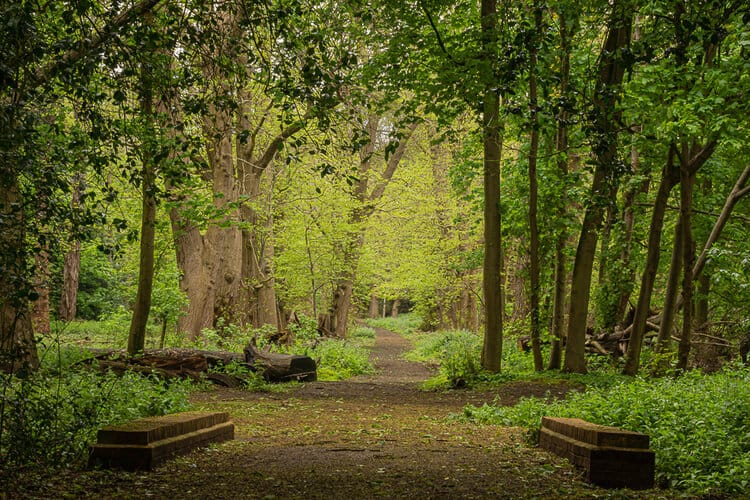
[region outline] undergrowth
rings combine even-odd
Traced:
[[[60,363],[49,364],[48,358],[40,371],[22,378],[6,374],[0,376],[0,463],[4,464],[0,469],[2,473],[29,466],[64,466],[81,464],[86,459],[88,445],[94,442],[97,430],[104,425],[120,423],[147,416],[161,415],[189,409],[188,395],[192,385],[183,381],[165,381],[159,378],[130,373],[118,376],[111,373],[103,374],[86,369],[74,371],[62,368]]]
[[[481,407],[467,406],[460,418],[472,422],[526,427],[531,441],[537,442],[542,416],[575,417],[599,424],[613,426],[648,434],[656,457],[656,478],[659,485],[702,495],[740,494],[750,489],[750,369],[731,365],[718,374],[706,375],[693,371],[675,378],[621,380],[609,387],[591,387],[584,393],[571,393],[564,401],[552,402],[535,398],[525,399],[512,407],[485,405]]]

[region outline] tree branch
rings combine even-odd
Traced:
[[[39,87],[47,83],[61,70],[72,65],[105,44],[116,35],[118,30],[155,8],[163,0],[143,0],[121,13],[105,24],[97,34],[89,39],[81,40],[79,48],[70,50],[41,68],[34,73],[34,81],[35,87]]]

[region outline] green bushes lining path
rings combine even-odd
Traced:
[[[705,375],[695,370],[677,378],[645,379],[638,378],[630,381],[621,381],[608,388],[589,388],[585,393],[571,393],[565,400],[551,403],[535,398],[523,400],[514,407],[505,407],[486,405],[481,407],[467,406],[459,418],[473,422],[526,427],[532,440],[537,441],[542,416],[577,417],[599,424],[619,427],[648,434],[651,439],[651,447],[656,453],[657,483],[663,486],[702,495],[746,494],[750,489],[750,369],[732,365],[718,374]]]

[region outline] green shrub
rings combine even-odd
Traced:
[[[540,399],[525,399],[512,408],[486,405],[480,408],[469,406],[465,408],[462,418],[477,422],[529,428],[531,439],[537,440],[542,416],[578,417],[599,424],[619,427],[648,434],[656,457],[658,484],[703,495],[740,493],[750,488],[750,369],[734,367],[713,375],[704,375],[696,370],[678,378],[667,378],[652,380],[636,379],[625,382],[621,380],[609,388],[592,388],[583,393],[572,393],[564,401],[548,403]]]
[[[142,417],[183,411],[189,408],[188,399],[189,383],[181,381],[167,382],[157,378],[128,373],[121,377],[110,373],[102,375],[88,370],[76,372],[65,370],[55,377],[42,370],[26,378],[3,375],[0,380],[2,397],[0,401],[0,461],[9,468],[33,465],[67,465],[85,460],[88,447],[95,439],[97,429],[107,424],[115,424]]]

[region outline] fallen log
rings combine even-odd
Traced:
[[[124,350],[104,349],[91,350],[96,356],[79,362],[83,364],[96,364],[100,371],[111,371],[120,375],[128,371],[146,374],[154,374],[167,378],[188,378],[194,380],[207,379],[214,383],[229,387],[237,387],[243,384],[243,377],[215,371],[219,367],[228,365],[233,363],[254,372],[261,373],[264,379],[270,382],[280,382],[292,380],[311,381],[317,379],[316,362],[307,356],[298,356],[261,352],[256,347],[244,353],[237,353],[225,351],[207,351],[187,349],[170,349],[148,350],[139,356],[128,356]]]
[[[317,380],[317,370],[315,360],[307,356],[291,355],[273,353],[268,349],[260,350],[254,340],[244,348],[245,360],[246,363],[255,367],[263,376],[267,381],[313,381]]]

